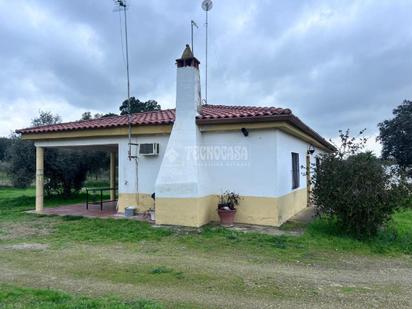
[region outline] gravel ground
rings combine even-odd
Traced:
[[[93,245],[75,244],[61,248],[56,248],[36,245],[31,247],[27,243],[10,246],[0,246],[0,282],[39,288],[52,288],[85,295],[96,296],[112,294],[131,299],[141,297],[157,300],[172,308],[182,306],[205,308],[395,308],[412,308],[412,262],[410,257],[401,258],[353,256],[346,254],[336,255],[319,263],[305,264],[298,261],[291,263],[282,263],[268,257],[243,255],[228,251],[223,253],[203,252],[196,252],[173,243],[159,242],[141,242],[137,244],[103,245]],[[160,266],[166,269],[165,274],[154,275],[150,270]]]

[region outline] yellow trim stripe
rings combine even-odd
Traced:
[[[43,140],[76,138],[97,137],[128,136],[128,127],[120,127],[118,128],[110,128],[78,130],[57,132],[40,133],[36,133],[22,134],[22,140]],[[173,125],[157,125],[155,126],[140,126],[132,127],[132,134],[135,135],[166,134],[170,134]]]

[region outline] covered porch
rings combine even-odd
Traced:
[[[36,194],[35,213],[55,215],[76,215],[90,217],[100,217],[113,216],[117,214],[118,184],[117,170],[118,162],[118,146],[114,140],[100,139],[94,140],[81,140],[39,141],[35,143],[36,149]],[[44,208],[45,166],[45,152],[49,148],[55,148],[88,151],[100,151],[109,153],[110,160],[108,168],[109,172],[109,185],[104,188],[86,188],[86,196],[83,203],[74,205],[51,208]],[[98,196],[95,200],[96,191]]]

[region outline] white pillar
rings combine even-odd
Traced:
[[[110,188],[115,188],[116,186],[116,152],[111,152],[110,155]],[[111,190],[110,193],[110,198],[112,201],[115,200],[116,196],[115,195],[115,190]]]
[[[36,212],[40,212],[43,210],[44,198],[44,148],[42,147],[36,147]]]
[[[306,173],[307,191],[307,207],[310,207],[311,205],[311,167],[310,154],[307,154],[306,157]]]

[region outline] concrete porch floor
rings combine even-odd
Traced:
[[[121,213],[117,213],[116,206],[117,201],[112,202],[103,202],[103,210],[100,210],[100,205],[89,205],[89,209],[86,209],[86,205],[84,203],[80,204],[68,205],[49,208],[44,208],[42,212],[40,213],[33,211],[29,212],[45,215],[72,216],[80,216],[90,218],[103,218],[124,219],[128,219],[140,221],[144,221],[153,224],[155,223],[152,221],[143,214],[138,214],[132,217],[126,217]]]

